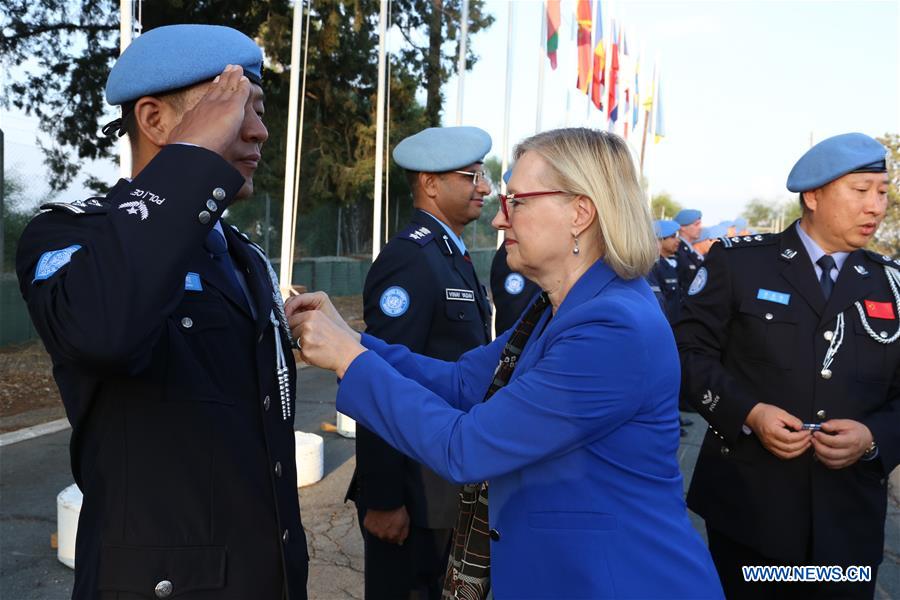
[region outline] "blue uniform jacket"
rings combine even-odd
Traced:
[[[354,417],[396,447],[455,483],[490,481],[490,526],[494,531],[491,551],[493,591],[496,598],[604,598],[608,597],[703,598],[723,596],[711,558],[688,519],[683,498],[683,484],[676,457],[679,441],[677,402],[680,372],[673,336],[645,280],[621,280],[600,260],[577,282],[548,324],[550,310],[541,317],[509,383],[486,403],[482,401],[510,331],[488,345],[469,351],[455,363],[430,359],[363,334],[363,344],[369,349],[354,360],[340,382],[337,409]]]

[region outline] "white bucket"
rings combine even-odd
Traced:
[[[347,438],[355,439],[356,435],[356,422],[351,418],[337,411],[336,422],[336,426],[338,434]]]
[[[57,497],[57,534],[58,550],[57,554],[58,560],[67,566],[74,569],[76,537],[80,512],[83,499],[82,492],[75,483],[60,491]]]
[[[297,474],[297,486],[301,487],[315,483],[321,480],[324,475],[324,441],[322,437],[315,434],[295,431],[295,454]]]

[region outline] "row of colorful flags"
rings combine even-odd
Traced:
[[[639,123],[643,123],[645,136],[652,133],[657,144],[665,135],[665,128],[660,77],[655,68],[648,86],[646,78],[642,78],[640,56],[634,60],[629,50],[624,30],[613,19],[609,37],[604,36],[601,0],[576,0],[575,17],[577,24],[577,54],[578,66],[576,86],[579,91],[588,96],[595,108],[605,114],[610,130],[620,130],[627,139],[630,130],[637,131]],[[547,54],[552,70],[557,68],[560,42],[561,0],[546,0]],[[641,119],[641,108],[645,114]],[[642,82],[645,88],[642,95]]]

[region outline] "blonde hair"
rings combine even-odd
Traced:
[[[516,161],[527,152],[533,152],[543,158],[560,189],[590,198],[597,210],[603,261],[623,279],[633,279],[647,274],[659,256],[655,233],[648,206],[644,198],[629,149],[623,139],[616,135],[586,128],[565,128],[539,133],[520,142],[513,151]]]

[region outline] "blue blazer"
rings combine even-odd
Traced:
[[[577,282],[551,320],[549,310],[541,317],[509,382],[486,403],[482,401],[510,331],[488,345],[467,352],[455,363],[427,358],[363,334],[363,344],[369,349],[353,361],[340,384],[336,408],[356,419],[398,449],[452,481],[460,483],[490,480],[490,526],[500,534],[491,544],[494,598],[722,598],[722,591],[710,555],[689,520],[683,498],[683,483],[676,456],[679,444],[678,398],[680,374],[679,361],[671,331],[644,279],[622,280],[600,259]]]

